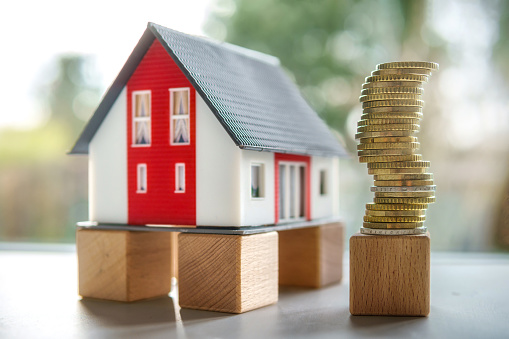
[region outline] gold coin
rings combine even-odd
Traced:
[[[404,137],[378,137],[362,138],[361,141],[362,144],[381,143],[402,143],[413,142],[417,142],[417,137],[410,136],[406,136]]]
[[[412,130],[395,130],[391,131],[381,131],[363,132],[355,134],[355,139],[362,139],[376,137],[398,137],[411,136],[417,132],[418,131]]]
[[[400,62],[391,62],[378,64],[376,67],[377,70],[385,69],[402,68],[423,68],[433,70],[438,70],[439,66],[438,64],[433,62],[411,61],[404,61]]]
[[[389,211],[397,211],[418,210],[426,210],[429,204],[385,204],[369,203],[365,205],[367,210]]]
[[[371,88],[392,87],[417,87],[422,88],[422,82],[418,81],[380,81],[378,82],[369,82],[363,83],[362,88],[363,89]]]
[[[362,150],[358,151],[358,156],[375,156],[394,155],[409,155],[414,154],[416,150],[414,149],[409,148],[405,149],[399,148],[391,148],[387,149],[378,149]]]
[[[420,106],[386,106],[382,107],[363,108],[363,114],[372,113],[400,113],[404,112],[415,113],[422,113],[422,107]]]
[[[375,142],[373,143],[366,143],[358,144],[357,146],[357,150],[377,150],[400,149],[412,149],[414,150],[419,148],[420,144],[419,142],[396,142],[392,143],[388,142]]]
[[[373,185],[380,187],[402,186],[418,186],[433,185],[433,180],[375,180]]]
[[[403,131],[410,130],[415,131],[419,130],[420,126],[421,125],[415,124],[383,124],[379,125],[371,125],[359,126],[357,129],[358,132],[367,132],[388,131],[399,131],[399,130]]]
[[[413,204],[418,205],[434,203],[436,199],[435,196],[431,196],[433,197],[378,197],[380,198],[375,197],[374,199],[374,203],[377,204],[387,204],[402,205],[400,204],[407,205],[411,205]]]
[[[408,197],[419,198],[430,197],[435,196],[435,191],[412,191],[408,192],[374,192],[375,194],[375,198],[399,198]]]
[[[368,169],[368,174],[372,175],[391,174],[414,174],[425,173],[427,169],[427,168],[423,167],[421,168],[396,168],[376,169]]]
[[[380,87],[368,88],[364,89],[361,91],[361,95],[385,94],[389,94],[394,93],[392,94],[405,93],[411,93],[415,94],[422,95],[424,92],[423,88],[419,87],[409,87],[406,86],[402,87]]]
[[[385,119],[363,119],[358,121],[357,126],[376,125],[383,125],[390,124],[388,125],[397,124],[419,124],[420,120],[420,119],[398,118],[387,118]]]
[[[419,120],[422,119],[423,115],[422,113],[414,112],[380,112],[378,113],[366,113],[361,115],[361,120],[383,119],[415,119]]]
[[[382,163],[405,162],[416,162],[422,160],[422,155],[418,154],[412,154],[408,155],[392,155],[370,156],[359,156],[359,162],[364,163],[368,163],[368,166],[374,163]]]
[[[359,101],[362,102],[376,101],[385,100],[420,100],[423,96],[419,94],[407,93],[384,93],[382,94],[361,95],[359,98]]]
[[[391,107],[406,106],[410,106],[423,107],[424,105],[424,101],[422,100],[408,99],[392,99],[390,100],[368,101],[362,103],[362,107],[363,109],[367,108],[382,107]]]
[[[385,75],[379,75],[369,76],[365,78],[365,82],[367,83],[374,82],[383,82],[404,81],[404,82],[408,81],[427,82],[428,78],[429,77],[425,75],[413,74],[389,74]]]
[[[406,174],[406,173],[404,174],[378,174],[374,175],[374,179],[376,183],[377,180],[432,180],[433,178],[433,174],[431,173],[408,174]]]
[[[425,216],[406,216],[408,217],[400,216],[389,216],[385,217],[373,216],[364,216],[363,219],[365,222],[382,223],[398,223],[417,222],[421,222],[425,221]]]
[[[372,75],[377,75],[396,74],[418,74],[430,76],[432,72],[432,70],[424,68],[390,68],[386,69],[379,69],[371,72]]]
[[[397,222],[391,223],[382,223],[368,222],[364,222],[362,226],[366,228],[387,229],[406,229],[422,227],[424,223],[422,222],[415,222],[395,223]]]
[[[366,215],[368,216],[383,217],[398,217],[425,216],[426,209],[417,209],[413,210],[366,210]]]
[[[380,162],[373,162],[368,164],[368,168],[370,169],[374,169],[397,168],[423,168],[430,167],[430,161],[412,160],[408,161]]]

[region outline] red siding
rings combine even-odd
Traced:
[[[195,90],[187,79],[162,46],[156,39],[128,82],[127,87],[127,105],[128,189],[128,214],[129,224],[167,224],[196,225],[196,169],[195,96]],[[170,145],[169,88],[190,88],[190,145]],[[132,91],[151,90],[151,145],[147,147],[132,147],[133,142],[132,121]],[[185,193],[175,193],[175,163],[185,163],[185,170],[186,186]],[[137,183],[137,167],[139,163],[147,163],[147,193],[136,193]]]
[[[275,153],[275,166],[274,170],[275,178],[275,223],[277,224],[279,221],[279,169],[280,161],[297,162],[301,162],[306,163],[305,180],[305,216],[307,221],[311,220],[311,176],[310,177],[311,169],[311,160],[310,156],[304,156],[289,154]]]

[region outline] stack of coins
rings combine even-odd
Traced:
[[[391,62],[378,65],[372,75],[366,78],[362,88],[360,99],[363,109],[363,114],[359,122],[356,137],[360,142],[357,147],[360,162],[367,163],[368,173],[374,175],[374,185],[370,190],[375,193],[374,203],[366,204],[366,213],[361,233],[368,234],[398,235],[407,234],[421,234],[427,232],[424,226],[425,212],[429,203],[435,202],[435,191],[436,187],[433,183],[433,174],[426,172],[431,162],[422,160],[422,155],[418,153],[419,143],[415,134],[419,131],[424,102],[422,101],[423,85],[434,70],[438,70],[438,64],[430,62]]]

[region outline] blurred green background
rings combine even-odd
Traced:
[[[373,182],[365,167],[357,162],[354,136],[361,109],[358,99],[362,84],[377,63],[400,60],[421,60],[439,62],[440,70],[433,74],[425,88],[425,108],[419,139],[424,159],[431,162],[437,188],[437,203],[429,206],[426,223],[432,234],[432,250],[473,251],[495,251],[509,248],[509,25],[509,1],[468,1],[456,0],[414,1],[394,0],[372,1],[330,0],[309,1],[283,0],[202,0],[183,3],[146,0],[142,10],[135,7],[122,19],[115,15],[121,2],[90,12],[82,24],[78,19],[78,6],[57,1],[42,10],[57,9],[57,31],[67,24],[66,36],[44,36],[47,61],[37,69],[22,65],[16,74],[17,79],[31,78],[30,99],[37,103],[33,115],[27,115],[28,123],[8,123],[9,115],[21,114],[8,106],[0,123],[0,242],[74,242],[74,222],[87,219],[87,158],[65,156],[98,103],[107,83],[111,82],[141,35],[148,20],[188,33],[200,34],[277,56],[311,105],[331,127],[337,131],[353,157],[341,163],[341,212],[347,224],[348,237],[362,226],[363,206],[372,199],[369,189]],[[11,103],[17,99],[10,93],[16,86],[4,86],[0,93],[3,102]],[[0,62],[5,69],[11,67],[14,61],[2,55]],[[15,17],[23,8],[7,8],[6,14]],[[5,29],[1,34],[17,42]],[[54,39],[63,47],[52,49]],[[90,45],[90,49],[64,46],[79,46]],[[23,69],[38,75],[29,77]],[[108,54],[110,59],[101,58],[101,53]],[[49,25],[45,19],[40,25]]]

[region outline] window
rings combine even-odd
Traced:
[[[133,137],[132,142],[134,146],[150,146],[151,142],[151,112],[150,91],[135,91],[132,95],[133,125]]]
[[[175,166],[175,193],[184,193],[185,191],[185,164],[183,163],[177,163]]]
[[[188,145],[190,142],[190,111],[189,88],[181,88],[177,89],[170,89],[170,145]]]
[[[279,222],[293,220],[305,217],[305,203],[306,199],[305,190],[305,183],[306,169],[305,164],[293,162],[279,162]]]
[[[325,170],[321,170],[320,173],[320,179],[319,183],[320,195],[326,195],[327,193],[327,177],[326,172]]]
[[[145,164],[138,164],[137,167],[137,193],[146,193],[147,191],[147,165]]]
[[[252,164],[251,167],[251,197],[254,198],[262,198],[264,197],[264,193],[263,189],[264,187],[263,176],[263,164]]]

